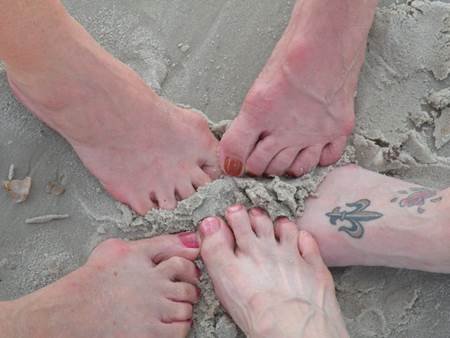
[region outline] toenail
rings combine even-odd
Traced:
[[[243,169],[243,165],[241,161],[237,159],[230,158],[226,158],[224,164],[224,169],[226,174],[230,176],[238,176],[242,175]]]
[[[286,217],[281,217],[277,219],[277,221],[280,225],[281,224],[289,223],[291,221]]]
[[[265,213],[263,209],[259,208],[254,208],[250,210],[251,215],[256,216],[261,216],[265,215]]]
[[[201,295],[201,289],[197,287],[196,288],[197,295],[200,299]]]
[[[220,228],[220,223],[218,219],[214,217],[209,217],[202,222],[200,228],[201,234],[204,236],[208,236],[213,234],[219,230]]]
[[[309,237],[311,236],[308,232],[301,230],[300,232],[300,236]]]
[[[242,211],[241,210],[243,209],[242,205],[235,205],[230,207],[226,210],[231,213]]]
[[[201,246],[200,245],[197,239],[197,235],[195,233],[187,232],[185,233],[178,234],[178,236],[185,247],[190,248],[198,248]]]

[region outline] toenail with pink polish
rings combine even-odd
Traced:
[[[183,233],[178,235],[178,236],[185,247],[190,248],[199,248],[200,246],[199,242],[198,241],[197,236],[195,233],[191,233],[189,232],[187,233]]]
[[[220,223],[218,219],[214,217],[211,217],[206,219],[201,223],[200,230],[202,235],[207,236],[211,235],[218,231],[220,228]]]

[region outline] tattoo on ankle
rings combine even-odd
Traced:
[[[350,226],[340,226],[338,230],[346,233],[350,236],[356,239],[359,239],[363,237],[365,230],[362,222],[367,222],[378,219],[384,216],[382,213],[371,211],[365,210],[371,205],[371,201],[367,199],[363,199],[356,202],[346,204],[346,206],[354,210],[347,211],[343,210],[339,207],[334,208],[332,212],[327,213],[326,216],[329,217],[329,220],[332,225],[337,225],[338,221],[345,222],[350,224]]]
[[[398,203],[400,207],[404,208],[408,208],[417,207],[417,213],[422,214],[426,211],[424,207],[427,202],[436,203],[442,201],[443,197],[437,196],[438,192],[432,189],[421,187],[413,187],[406,190],[396,192],[401,195],[405,195],[404,198],[400,197],[396,197],[391,200],[391,203]]]

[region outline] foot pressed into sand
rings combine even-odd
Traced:
[[[43,121],[64,136],[73,147],[86,167],[97,177],[111,195],[142,214],[153,208],[174,209],[177,201],[189,197],[199,187],[206,184],[219,175],[217,156],[218,142],[209,129],[207,121],[197,113],[174,105],[157,96],[134,71],[114,58],[97,44],[79,24],[67,16],[62,19],[53,42],[43,51],[33,50],[35,62],[25,68],[12,62],[6,62],[6,68],[10,84],[15,96]]]
[[[198,302],[199,296],[197,285],[199,281],[198,269],[193,262],[199,254],[199,245],[194,232],[185,234],[164,236],[135,242],[127,242],[119,240],[109,240],[99,245],[84,266],[55,283],[34,293],[15,301],[0,304],[0,327],[7,337],[40,338],[84,338],[88,337],[111,338],[127,337],[131,338],[148,337],[165,337],[169,338],[186,337],[192,325],[193,305]]]
[[[285,219],[278,220],[275,227],[266,213],[259,209],[253,209],[249,212],[239,205],[228,208],[226,214],[227,224],[219,218],[207,218],[201,223],[199,230],[202,241],[201,246],[201,254],[214,285],[215,291],[222,304],[242,330],[250,337],[348,337],[336,298],[332,277],[322,260],[318,247],[313,237],[306,232],[299,232],[295,224]]]
[[[224,136],[220,146],[220,160],[223,171],[232,176],[239,176],[246,172],[258,176],[263,174],[300,176],[307,173],[319,164],[325,166],[337,162],[345,147],[347,139],[354,126],[354,99],[360,70],[364,60],[367,38],[377,1],[373,0],[355,2],[347,0],[342,1],[302,0],[297,3],[288,27],[265,67],[248,94],[239,115]]]

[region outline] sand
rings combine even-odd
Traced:
[[[6,192],[0,195],[0,299],[13,299],[46,285],[81,265],[98,242],[113,236],[132,239],[193,228],[199,219],[212,214],[220,214],[228,203],[240,202],[267,207],[273,216],[284,215],[294,217],[302,212],[304,198],[312,193],[330,169],[321,169],[300,180],[279,179],[256,181],[252,179],[225,179],[217,181],[180,205],[176,211],[151,213],[144,218],[135,217],[129,209],[109,198],[97,182],[83,167],[68,145],[57,135],[34,118],[12,97],[0,65],[0,180],[8,179],[10,168],[14,163],[14,178],[32,177],[33,185],[27,201],[21,204],[12,203]],[[215,1],[195,0],[150,1],[146,0],[71,0],[65,2],[69,9],[108,50],[138,71],[155,90],[173,101],[191,106],[204,112],[215,122],[234,117],[248,89],[265,63],[288,20],[293,1],[283,0]],[[357,105],[357,125],[352,141],[356,159],[366,168],[437,188],[450,187],[450,151],[448,122],[450,118],[449,44],[450,6],[443,3],[415,1],[409,4],[387,9],[385,0],[380,7],[370,37],[367,58],[359,85]],[[334,270],[339,301],[352,337],[448,337],[450,332],[448,319],[450,276],[393,269],[352,267]],[[237,337],[236,326],[223,314],[206,278],[202,282],[205,296],[196,311],[197,321],[191,337]],[[44,224],[26,224],[25,220],[46,215],[67,215],[71,217]],[[61,194],[48,193],[48,182],[59,182],[66,191]],[[343,163],[351,160],[351,149]]]

